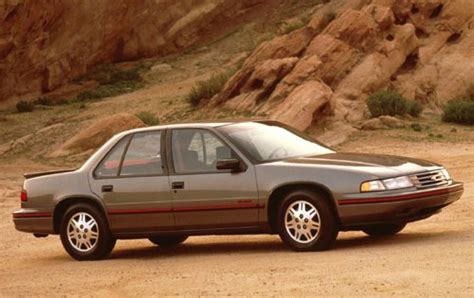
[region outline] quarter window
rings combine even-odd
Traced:
[[[232,158],[234,155],[231,149],[213,134],[205,130],[199,129],[179,129],[172,131],[172,156],[174,168],[177,173],[219,172],[216,168],[216,161],[219,159],[225,159]]]
[[[109,152],[105,158],[104,158],[96,169],[94,173],[96,177],[114,177],[118,175],[121,159],[123,155],[124,150],[129,141],[130,137],[126,136],[119,141]]]

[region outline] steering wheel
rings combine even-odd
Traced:
[[[280,157],[284,157],[288,155],[288,152],[286,148],[282,147],[278,147],[274,149],[269,156],[269,159],[274,159]],[[281,153],[283,154],[278,154]]]

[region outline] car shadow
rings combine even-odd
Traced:
[[[173,248],[166,249],[151,245],[146,247],[128,248],[119,248],[114,250],[110,259],[137,259],[193,257],[197,256],[223,254],[238,254],[242,255],[246,254],[273,253],[292,253],[292,251],[283,244],[278,237],[254,241],[239,241],[239,236],[235,236],[235,241],[229,241],[227,237],[225,242],[198,243],[188,242]],[[409,232],[403,233],[393,236],[370,237],[360,233],[349,237],[345,236],[338,238],[333,249],[328,252],[334,253],[349,250],[356,250],[362,248],[378,248],[386,246],[402,246],[414,244],[421,242],[431,243],[458,237],[463,235],[469,238],[469,231],[441,231],[439,232]]]
[[[354,237],[346,238],[337,240],[334,249],[338,251],[342,250],[355,249],[362,247],[370,248],[374,247],[393,246],[403,246],[409,244],[415,244],[419,242],[427,243],[454,238],[464,234],[465,236],[469,235],[469,231],[441,231],[437,232],[408,232],[397,234],[398,235],[371,237],[362,233]]]

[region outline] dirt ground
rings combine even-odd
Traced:
[[[57,235],[37,240],[31,235],[15,231],[10,213],[18,208],[22,172],[44,169],[44,165],[25,160],[0,161],[0,250],[0,296],[43,295],[139,296],[146,295],[327,295],[413,295],[474,296],[473,223],[474,177],[474,142],[423,141],[401,140],[382,131],[360,136],[340,145],[339,150],[398,154],[434,160],[445,164],[454,178],[465,182],[465,193],[462,199],[429,219],[411,224],[397,236],[385,238],[371,238],[360,232],[340,233],[334,250],[322,252],[296,253],[287,249],[276,236],[265,235],[192,237],[177,249],[166,251],[154,246],[146,240],[119,241],[109,260],[93,262],[76,262],[64,252]]]

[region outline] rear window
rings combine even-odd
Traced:
[[[132,136],[125,137],[116,144],[101,162],[95,170],[94,175],[99,178],[135,176],[152,175],[159,175],[163,174],[161,150],[161,131],[152,131],[154,132],[137,133]]]
[[[120,176],[135,175],[158,175],[163,174],[161,152],[161,132],[156,132],[135,134],[132,139],[125,155],[120,173]]]

